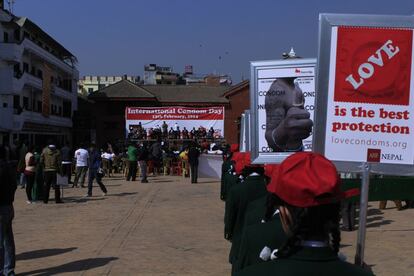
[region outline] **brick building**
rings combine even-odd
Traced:
[[[222,96],[228,100],[228,105],[225,106],[225,123],[224,121],[225,137],[226,141],[231,144],[234,143],[239,143],[240,135],[241,115],[246,109],[250,109],[249,81],[245,80],[235,85],[226,91]]]

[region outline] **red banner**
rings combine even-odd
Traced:
[[[224,107],[213,107],[199,108],[177,107],[127,107],[125,116],[127,120],[141,120],[145,121],[152,120],[224,120]]]

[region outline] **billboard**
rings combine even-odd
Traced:
[[[140,124],[146,129],[161,127],[164,122],[168,125],[168,129],[178,126],[182,131],[185,127],[188,131],[202,127],[208,131],[212,126],[215,132],[214,137],[224,137],[224,107],[220,106],[197,108],[177,106],[171,107],[127,107],[125,111],[126,127],[127,136],[131,129]]]
[[[414,165],[414,120],[410,117],[414,115],[413,50],[414,18],[406,16],[324,15],[322,17],[319,55],[318,90],[323,91],[317,101],[317,119],[318,129],[316,129],[315,149],[337,163],[340,169],[348,171],[361,171],[352,164],[373,163],[373,171],[394,174],[410,174],[411,169],[400,167],[396,171],[394,166]]]
[[[315,95],[315,73],[316,59],[292,59],[288,60],[280,60],[256,62],[251,62],[251,86],[250,90],[251,100],[250,114],[252,131],[251,132],[251,146],[253,163],[279,163],[285,159],[291,152],[304,150],[308,151],[312,150],[312,132]]]

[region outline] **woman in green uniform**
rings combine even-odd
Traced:
[[[273,195],[273,205],[279,206],[280,216],[283,229],[287,236],[286,242],[280,247],[271,251],[271,260],[267,262],[245,268],[235,275],[275,275],[294,276],[298,275],[317,276],[344,276],[373,275],[372,273],[352,264],[343,261],[338,258],[340,242],[340,231],[339,227],[340,213],[340,200],[346,197],[356,195],[359,191],[351,190],[341,194],[339,177],[335,167],[331,162],[321,155],[309,152],[299,152],[287,158],[273,175],[270,183],[267,188]]]

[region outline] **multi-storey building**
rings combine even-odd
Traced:
[[[43,145],[50,139],[57,143],[61,143],[65,140],[71,140],[72,116],[77,107],[77,85],[79,74],[76,68],[76,57],[58,42],[28,18],[15,16],[2,8],[4,0],[0,0],[0,139],[0,143],[9,143],[18,139],[39,145]]]
[[[167,84],[180,84],[180,78],[179,80],[180,75],[178,73],[174,73],[172,67],[166,67],[158,66],[155,64],[149,64],[144,66],[144,84],[146,85]]]
[[[140,76],[129,76],[125,75],[123,76],[86,76],[82,77],[79,81],[79,90],[78,92],[83,95],[87,95],[91,93],[118,82],[122,80],[127,80],[134,83],[139,84],[140,80]]]

